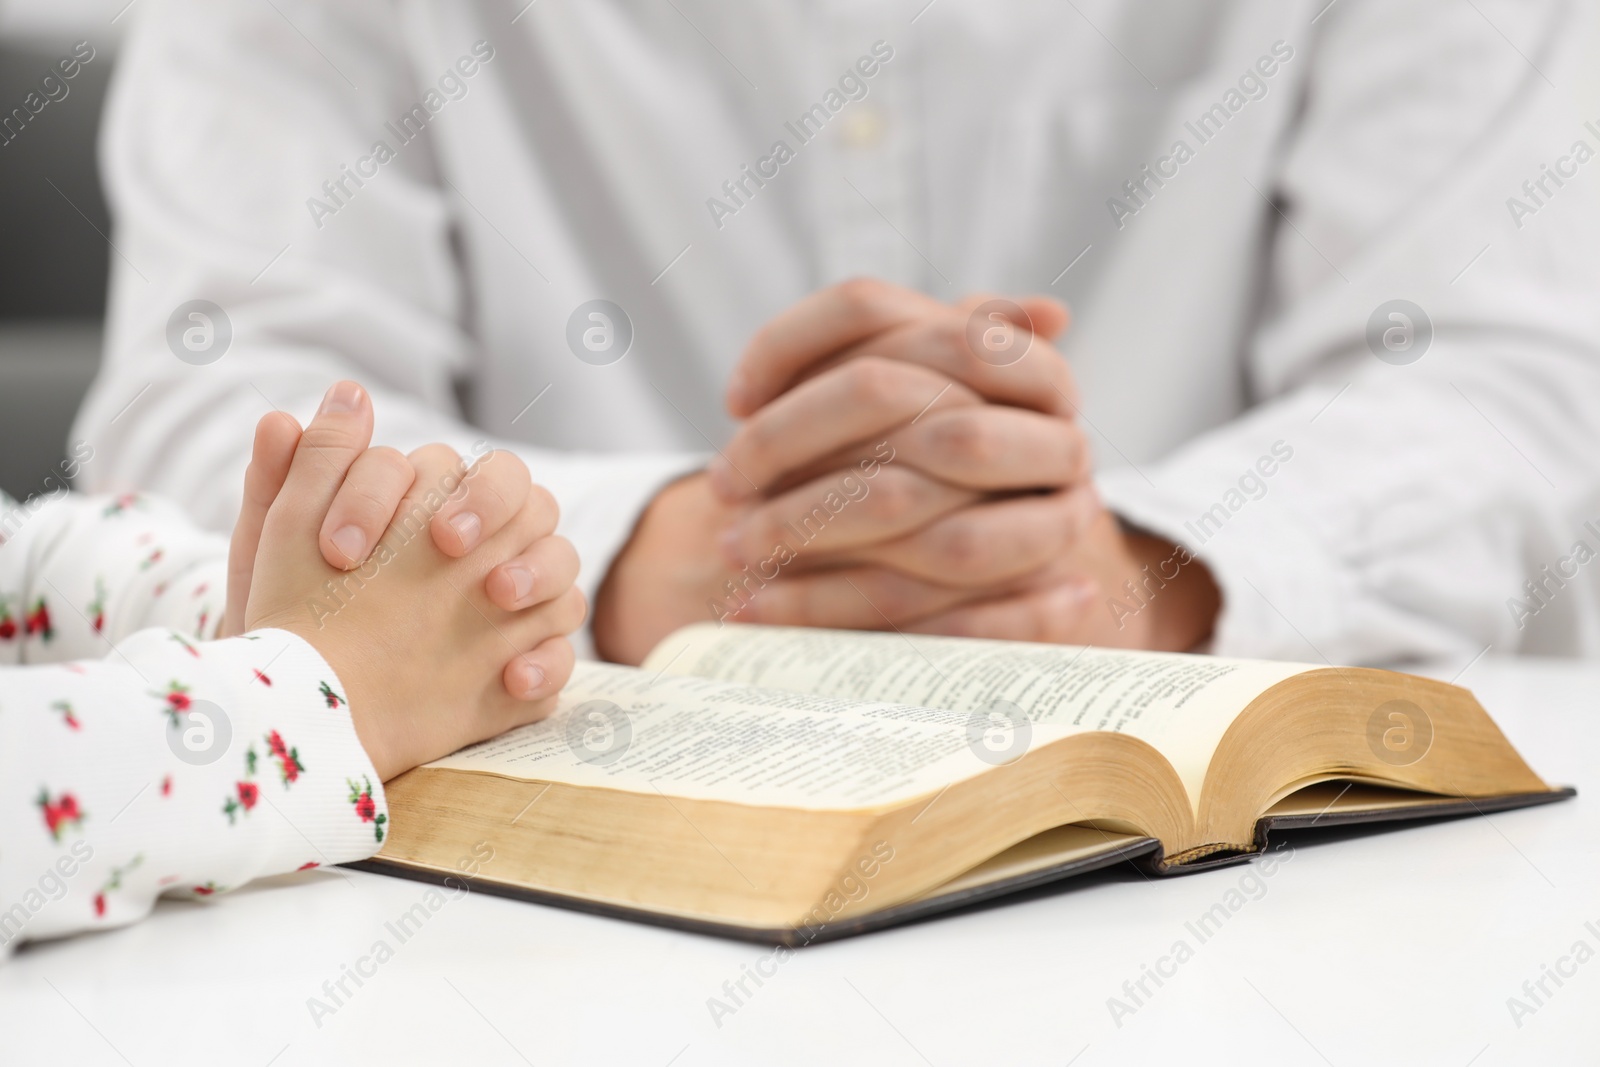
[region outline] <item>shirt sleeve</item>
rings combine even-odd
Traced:
[[[1600,645],[1600,571],[1585,566],[1600,548],[1600,313],[1600,205],[1587,170],[1600,138],[1559,87],[1582,84],[1593,25],[1572,5],[1413,5],[1399,25],[1392,4],[1343,3],[1308,28],[1310,76],[1303,105],[1261,209],[1271,231],[1267,308],[1245,360],[1254,408],[1153,463],[1104,474],[1102,495],[1125,520],[1186,546],[1211,569],[1225,597],[1211,650],[1228,655],[1362,662],[1499,653],[1592,654]]]
[[[380,847],[388,819],[382,786],[356,735],[338,676],[311,646],[286,630],[264,630],[227,640],[213,640],[221,613],[226,547],[219,537],[197,531],[167,506],[143,497],[89,498],[62,494],[17,505],[0,497],[0,774],[0,955],[22,941],[129,923],[145,916],[162,893],[207,898],[260,876],[363,858]]]
[[[79,484],[96,492],[138,485],[180,502],[207,528],[224,530],[236,514],[250,440],[238,431],[275,407],[306,421],[333,380],[350,376],[369,388],[376,411],[375,442],[407,451],[433,441],[467,455],[485,436],[461,416],[453,382],[476,358],[459,252],[454,243],[455,210],[427,137],[405,146],[332,224],[318,230],[308,215],[305,198],[323,188],[329,165],[366,154],[392,117],[408,110],[421,92],[393,5],[384,0],[354,0],[336,6],[290,0],[273,7],[172,0],[146,0],[123,48],[105,123],[101,157],[123,257],[114,257],[105,361],[74,432],[102,447]],[[591,599],[649,501],[669,482],[703,464],[700,454],[580,453],[491,438],[485,444],[518,453],[561,505],[561,531],[585,562],[577,584]],[[169,316],[199,295],[223,311],[226,338],[202,367],[175,359],[168,340]],[[214,312],[213,340],[225,336]],[[308,49],[297,25],[319,44]],[[285,108],[285,92],[304,105]],[[537,425],[537,406],[523,425]]]

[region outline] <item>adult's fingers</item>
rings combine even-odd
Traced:
[[[1013,497],[968,507],[945,516],[903,538],[822,558],[823,563],[875,564],[908,576],[948,586],[988,589],[1041,572],[1060,563],[1098,512],[1100,505],[1092,486],[1083,485],[1049,494]]]
[[[972,395],[962,387],[953,387],[921,415],[886,434],[872,434],[813,459],[814,445],[796,444],[805,459],[762,486],[768,499],[835,472],[857,467],[871,478],[881,463],[894,462],[955,486],[988,492],[1049,490],[1086,481],[1093,467],[1090,447],[1078,421],[1003,405],[965,402]],[[793,394],[787,394],[755,417],[758,422]],[[794,440],[799,441],[805,429],[797,422]],[[742,499],[735,493],[730,503]],[[959,397],[950,408],[950,397]]]
[[[537,496],[540,509],[548,515],[552,530],[558,517],[554,499],[541,488],[534,487],[526,463],[513,453],[497,449],[487,453],[474,463],[463,483],[464,490],[448,498],[432,519],[431,530],[435,544],[447,555],[457,557],[464,555],[497,533],[532,496]]]
[[[255,560],[267,514],[283,486],[289,471],[301,433],[298,421],[285,413],[274,411],[264,416],[257,424],[251,459],[245,475],[241,512],[233,530],[229,553],[228,588],[222,636],[232,636],[245,632],[245,615]]]
[[[721,498],[731,503],[770,491],[782,476],[845,447],[922,418],[936,402],[942,407],[981,404],[979,396],[940,374],[915,364],[866,356],[835,367],[820,376],[809,378],[772,401],[741,425],[728,445],[707,467],[711,485]]]
[[[1056,415],[1070,415],[1076,411],[1078,400],[1071,368],[1048,340],[1017,324],[1000,311],[964,314],[956,308],[942,307],[937,312],[897,326],[839,352],[831,359],[839,364],[870,355],[922,365],[964,385],[986,399]]]
[[[521,610],[554,598],[573,586],[579,571],[580,563],[576,550],[567,539],[560,537],[546,537],[537,541],[518,556],[495,567],[486,578],[485,588],[491,602],[507,612]]]
[[[1016,325],[1025,327],[1036,335],[1052,342],[1058,338],[1070,322],[1070,314],[1065,305],[1049,296],[1023,296],[1012,300],[1000,294],[991,292],[981,292],[968,295],[955,305],[962,312],[969,315],[983,304],[1002,299],[1016,309],[1016,313],[1007,312],[1006,317]]]
[[[339,488],[322,524],[318,542],[324,559],[331,566],[345,570],[359,566],[378,543],[415,478],[415,472],[406,457],[394,448],[379,447],[367,450],[357,457]]]
[[[735,418],[746,418],[783,391],[815,362],[896,325],[936,311],[943,305],[924,294],[872,278],[855,278],[813,293],[772,319],[755,334],[730,377],[726,404]]]
[[[320,526],[348,472],[370,443],[373,425],[372,405],[366,391],[354,381],[339,381],[329,389],[318,411],[301,435],[278,501],[278,507],[309,525]]]
[[[902,628],[910,632],[1049,643],[1069,643],[1088,630],[1088,613],[1097,609],[1098,585],[1091,578],[1074,577],[1041,589],[960,606],[931,615]]]
[[[725,556],[737,565],[770,558],[782,544],[793,554],[830,552],[897,539],[941,516],[976,501],[979,494],[939,482],[909,469],[883,465],[870,481],[853,469],[836,472],[789,491],[752,509],[722,534],[721,547]]]
[[[891,434],[889,440],[898,461],[954,485],[988,491],[1050,489],[1087,480],[1092,465],[1089,444],[1079,424],[1074,420],[1003,405],[986,404],[944,408],[942,404],[923,418]]]
[[[812,574],[786,574],[764,583],[740,582],[744,591],[737,600],[729,596],[723,603],[732,621],[778,625],[879,630],[905,626],[917,619],[945,612],[963,603],[980,599],[985,595],[927,582],[874,566],[839,568]]]

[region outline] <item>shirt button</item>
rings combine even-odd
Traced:
[[[849,108],[845,111],[840,129],[840,138],[845,145],[854,149],[867,149],[877,146],[884,138],[887,128],[887,119],[881,108],[863,103]]]

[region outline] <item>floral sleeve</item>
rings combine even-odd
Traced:
[[[357,739],[338,677],[309,644],[284,630],[266,630],[215,641],[225,582],[226,543],[196,529],[163,505],[136,497],[109,499],[60,495],[32,508],[0,498],[0,861],[0,955],[20,941],[136,921],[164,893],[206,898],[260,876],[367,857],[385,837],[387,815],[381,785]]]

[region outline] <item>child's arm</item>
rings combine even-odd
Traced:
[[[571,666],[563,635],[580,624],[582,605],[566,589],[521,612],[497,608],[481,590],[496,566],[551,542],[538,506],[525,505],[473,551],[452,561],[427,538],[414,538],[319,628],[309,604],[339,572],[321,561],[317,533],[334,497],[350,487],[371,426],[347,418],[319,416],[299,446],[261,525],[247,613],[256,629],[239,638],[204,642],[191,635],[214,627],[226,578],[219,539],[195,533],[154,502],[55,499],[23,515],[0,550],[0,595],[27,608],[0,653],[12,662],[105,653],[108,639],[119,639],[106,658],[52,666],[0,666],[0,944],[134,921],[165,891],[209,896],[258,876],[371,855],[388,823],[380,780],[425,759],[545,713]],[[510,659],[540,663],[546,689],[534,700],[513,700],[500,681]],[[432,621],[431,640],[419,640],[394,619],[405,616]],[[448,461],[434,454],[427,475],[442,478]],[[183,623],[126,635],[158,618]],[[105,604],[78,604],[86,588]]]

